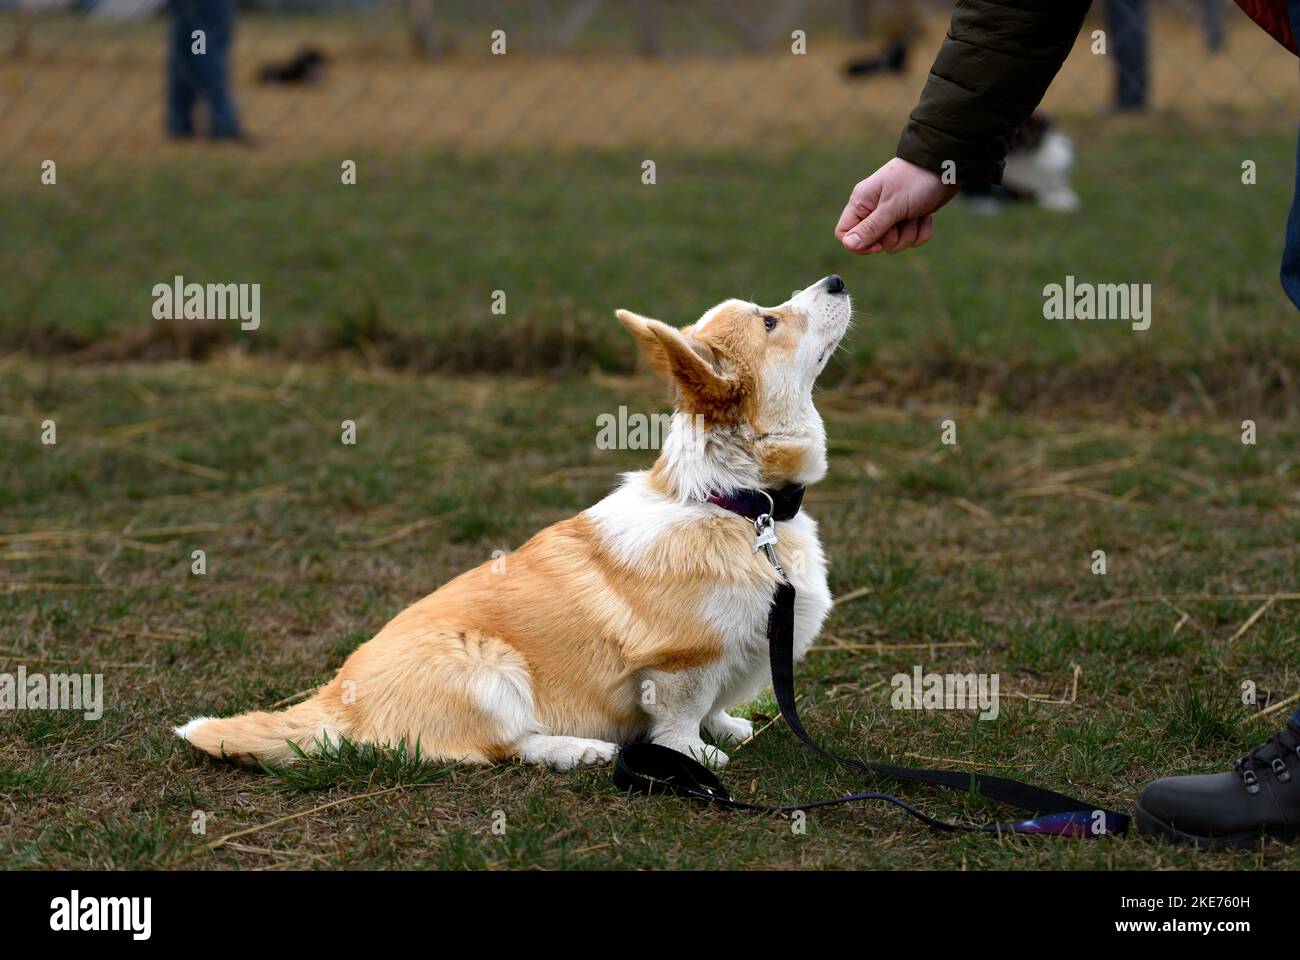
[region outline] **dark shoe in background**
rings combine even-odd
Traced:
[[[881,55],[850,61],[845,67],[845,74],[851,78],[863,78],[879,73],[901,74],[905,71],[908,47],[902,40],[889,45]]]
[[[1279,732],[1235,763],[1231,773],[1169,777],[1150,783],[1136,803],[1136,820],[1142,832],[1207,849],[1257,844],[1262,837],[1291,838],[1300,837],[1300,709]]]
[[[327,58],[323,53],[314,48],[303,46],[289,60],[267,63],[259,69],[259,81],[264,84],[280,84],[285,85],[318,83],[323,74]]]
[[[249,149],[256,149],[262,146],[264,142],[262,138],[241,131],[233,134],[225,135],[213,135],[209,140],[216,142],[229,143]]]

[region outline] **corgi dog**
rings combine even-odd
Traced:
[[[487,763],[515,759],[562,769],[611,761],[621,743],[646,738],[718,767],[729,759],[718,745],[749,739],[753,724],[726,711],[753,698],[768,683],[767,620],[779,574],[765,551],[757,548],[754,521],[715,502],[737,491],[766,495],[822,479],[827,469],[824,425],[812,402],[814,383],[851,323],[851,301],[840,278],[830,275],[774,308],[728,299],[682,329],[620,309],[616,314],[654,371],[672,386],[676,407],[654,466],[624,475],[615,491],[582,513],[543,530],[506,557],[465,572],[400,613],[349,657],[334,678],[304,702],[278,712],[254,712],[222,719],[202,716],[174,729],[176,734],[209,755],[247,764],[286,762],[333,741],[415,746],[430,760]],[[802,659],[832,605],[816,522],[801,510],[776,524],[775,558],[798,593],[794,614],[796,658]]]

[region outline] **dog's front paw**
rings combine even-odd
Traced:
[[[704,728],[714,739],[725,742],[742,743],[749,739],[753,736],[753,724],[750,720],[732,716],[722,711],[718,711],[704,720]]]
[[[663,745],[682,753],[709,767],[720,768],[726,765],[729,760],[728,755],[721,750],[697,738],[692,740],[657,741]]]

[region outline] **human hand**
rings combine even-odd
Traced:
[[[957,184],[945,184],[937,173],[896,157],[855,186],[835,228],[835,236],[847,250],[856,254],[895,253],[927,243],[933,233],[932,214],[952,199],[958,189]]]

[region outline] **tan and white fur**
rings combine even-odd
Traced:
[[[402,612],[348,658],[336,676],[307,701],[279,712],[254,712],[223,719],[196,717],[175,732],[203,752],[244,763],[293,761],[291,742],[309,753],[341,738],[382,745],[416,745],[428,759],[485,763],[515,758],[560,769],[611,760],[619,744],[644,737],[720,767],[728,758],[721,748],[703,741],[702,732],[724,745],[751,737],[752,723],[726,711],[756,696],[769,679],[765,623],[777,576],[763,552],[753,553],[753,523],[703,499],[709,492],[816,482],[826,471],[824,427],[812,400],[813,384],[850,324],[851,305],[838,277],[817,282],[776,308],[728,299],[682,330],[621,310],[618,316],[656,373],[673,385],[676,408],[659,457],[651,469],[627,474],[614,492],[579,515],[543,530],[503,560],[465,572]],[[803,511],[778,525],[777,555],[796,588],[795,655],[803,658],[831,604],[816,522]]]

